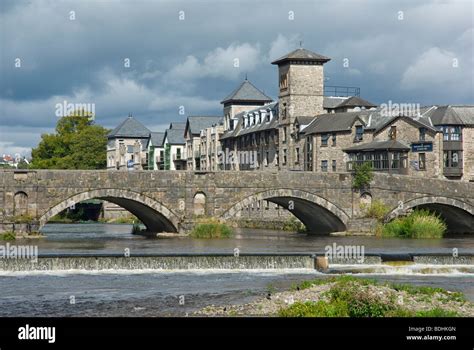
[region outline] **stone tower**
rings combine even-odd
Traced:
[[[272,62],[272,64],[278,65],[279,79],[279,164],[281,169],[291,169],[295,164],[295,153],[297,130],[294,130],[294,124],[296,117],[313,116],[323,113],[324,77],[324,72],[323,65],[331,59],[321,55],[302,48],[300,48]]]

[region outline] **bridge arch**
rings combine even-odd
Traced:
[[[249,196],[235,204],[223,214],[220,216],[224,219],[232,219],[241,211],[254,202],[264,200],[277,204],[288,210],[300,220],[304,223],[309,233],[326,234],[331,232],[344,231],[350,219],[349,215],[343,210],[331,202],[322,197],[305,191],[289,189],[273,189],[254,194]]]
[[[99,189],[79,193],[62,200],[44,213],[39,220],[39,228],[41,229],[48,221],[52,217],[71,206],[83,201],[93,199],[102,199],[116,204],[127,210],[139,218],[149,231],[154,232],[178,232],[180,220],[171,210],[159,202],[149,197],[139,193],[122,189]]]
[[[409,210],[417,208],[423,209],[427,209],[440,215],[445,221],[448,228],[448,232],[457,233],[474,232],[474,205],[458,199],[440,196],[425,196],[412,199],[405,202],[402,202],[386,216],[386,221],[390,221],[401,215],[405,215]]]

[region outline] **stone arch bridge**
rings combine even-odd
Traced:
[[[10,230],[27,221],[31,229],[38,230],[53,216],[81,201],[92,199],[103,199],[117,204],[137,216],[151,232],[184,232],[190,229],[197,215],[215,216],[229,221],[238,217],[244,208],[258,200],[268,200],[288,209],[305,224],[311,233],[324,234],[337,231],[344,231],[360,219],[362,202],[378,199],[384,201],[391,209],[386,220],[392,219],[414,208],[426,208],[436,211],[446,219],[449,230],[453,232],[474,232],[474,183],[436,179],[418,178],[399,175],[374,174],[374,180],[369,189],[362,193],[351,189],[351,175],[347,173],[316,174],[311,172],[294,172],[286,171],[274,172],[242,171],[238,172],[136,171],[29,170],[0,170],[0,231]]]

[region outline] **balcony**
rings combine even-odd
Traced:
[[[173,154],[173,161],[185,161],[184,157],[182,157],[182,154],[175,154],[177,153]]]

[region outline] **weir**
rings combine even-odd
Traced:
[[[35,260],[29,259],[0,259],[0,271],[78,271],[151,270],[266,270],[301,269],[313,270],[317,268],[316,263],[317,257],[323,257],[323,253],[285,253],[281,254],[244,254],[237,256],[230,254],[148,254],[134,255],[127,257],[123,255],[113,254],[92,255],[80,254],[60,255],[56,254],[40,255]],[[403,254],[406,260],[393,261],[393,254],[366,254],[362,263],[358,258],[328,258],[329,268],[323,272],[332,273],[379,273],[396,272],[396,270],[419,271],[423,273],[430,270],[436,273],[444,268],[448,271],[460,271],[466,273],[474,273],[474,254],[465,254],[455,257],[445,254],[429,254],[421,255]]]

